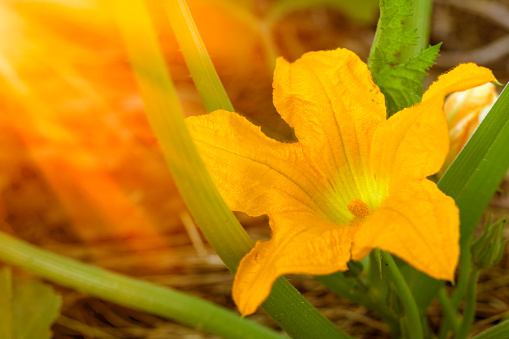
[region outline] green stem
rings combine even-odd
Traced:
[[[382,318],[382,319],[389,327],[392,334],[398,333],[398,321],[394,316],[377,290],[359,280],[353,281],[352,279],[346,278],[342,272],[338,272],[333,274],[325,276],[315,276],[315,278],[331,291],[340,297],[347,299],[372,311]]]
[[[454,333],[457,333],[459,325],[456,309],[451,302],[447,294],[447,291],[443,285],[439,290],[437,297],[441,305],[444,312],[444,319],[440,328],[439,338],[444,339],[447,335],[449,329],[452,329]]]
[[[5,263],[21,267],[40,276],[60,284],[133,309],[147,312],[183,323],[196,328],[227,338],[283,338],[283,336],[254,322],[241,317],[237,314],[211,303],[175,290],[112,272],[46,251],[17,239],[0,231],[0,259]]]
[[[382,251],[382,257],[387,266],[391,281],[395,286],[401,302],[405,311],[407,328],[406,334],[411,334],[413,339],[423,339],[423,329],[422,327],[420,313],[411,291],[393,259],[389,253]]]
[[[234,112],[233,106],[230,101],[208,54],[205,46],[202,41],[185,0],[168,0],[163,2],[167,14],[188,68],[207,111],[211,112],[219,109],[223,109]]]
[[[187,206],[207,239],[230,270],[235,271],[240,259],[253,247],[253,242],[225,204],[210,177],[186,128],[182,111],[173,84],[169,75],[146,8],[141,0],[128,1],[116,0],[111,2],[114,6],[115,14],[138,84],[150,124],[156,135],[171,173]]]
[[[417,30],[418,38],[415,44],[401,52],[400,57],[401,62],[403,62],[410,58],[417,56],[424,49],[428,46],[429,42],[430,25],[431,21],[432,0],[413,0],[413,14],[406,23],[409,30]]]
[[[458,283],[453,293],[452,302],[453,307],[457,309],[459,306],[461,301],[464,297],[467,292],[468,288],[468,277],[470,276],[471,264],[471,255],[470,248],[465,246],[465,248],[462,248],[460,257],[459,266],[460,270],[459,274]],[[471,244],[471,240],[465,243]]]
[[[408,0],[412,2],[413,11],[413,15],[405,21],[405,28],[409,30],[415,30],[419,36],[413,45],[401,50],[399,57],[399,62],[403,63],[408,59],[419,55],[419,53],[429,45],[429,38],[432,4],[432,0]],[[379,20],[373,43],[370,52],[368,60],[368,66],[371,70],[373,67],[373,61],[372,56],[377,48],[382,48],[385,46],[380,46],[380,35],[384,33],[380,28],[382,27],[380,20],[382,20],[382,15]],[[384,7],[387,0],[380,0],[380,5]]]
[[[466,293],[466,301],[465,308],[463,312],[463,318],[456,336],[457,339],[465,339],[468,337],[474,318],[475,314],[476,298],[476,290],[479,273],[479,269],[472,268],[470,272],[468,277],[468,281]]]
[[[185,125],[182,111],[169,75],[146,9],[142,1],[138,0],[128,1],[116,0],[111,2],[114,6],[114,12],[135,73],[150,123],[157,137],[169,168],[181,195],[195,220],[206,238],[229,269],[234,273],[243,256],[251,250],[253,242],[234,216],[222,199],[204,165]],[[321,314],[282,276],[273,284],[271,296],[261,305],[289,335],[298,338],[318,336],[322,338],[349,338]]]
[[[457,310],[461,302],[467,293],[470,281],[471,270],[471,253],[470,248],[463,249],[462,247],[460,256],[459,267],[459,274],[458,283],[453,291],[452,298],[450,302],[451,307],[455,310]],[[440,334],[445,335],[451,328],[449,323],[445,323],[440,330]],[[471,240],[464,242],[471,245]],[[458,327],[453,333],[457,333]],[[444,288],[443,284],[441,288]]]

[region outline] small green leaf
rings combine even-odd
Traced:
[[[0,320],[0,338],[13,339],[40,339],[51,338],[50,326],[56,320],[60,313],[61,298],[50,286],[34,280],[12,279],[10,268],[5,268],[0,271]]]

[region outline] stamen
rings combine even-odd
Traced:
[[[364,218],[370,214],[370,209],[368,205],[360,199],[357,198],[350,201],[347,206],[348,210],[356,217],[360,218]]]

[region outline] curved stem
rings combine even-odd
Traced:
[[[437,296],[440,303],[444,312],[444,319],[442,322],[440,329],[439,338],[445,338],[450,328],[456,333],[457,333],[459,325],[456,309],[449,298],[446,291],[445,286],[442,285],[439,291]]]
[[[461,248],[461,253],[459,263],[460,272],[459,273],[458,283],[455,289],[453,294],[452,301],[453,307],[458,308],[465,295],[467,292],[468,279],[471,272],[471,257],[470,246],[472,242],[472,237],[470,234],[470,239],[465,241],[465,244],[469,244]]]
[[[283,336],[241,316],[214,304],[172,289],[129,277],[86,264],[46,251],[0,232],[0,260],[11,265],[19,266],[38,275],[60,284],[133,309],[144,311],[183,323],[223,337],[232,338],[283,338]]]
[[[234,112],[233,106],[230,101],[208,54],[205,46],[202,41],[185,0],[169,0],[163,2],[173,30],[176,36],[180,48],[184,56],[185,61],[190,72],[193,77],[194,82],[207,111],[211,112],[219,109],[223,109]]]
[[[129,60],[133,68],[149,122],[157,137],[167,164],[185,203],[207,239],[230,270],[235,271],[240,259],[252,249],[253,242],[223,201],[203,163],[185,125],[183,113],[156,37],[148,11],[143,1],[139,0],[128,1],[112,0],[113,12],[125,44]]]
[[[389,253],[382,251],[382,257],[386,264],[390,275],[391,281],[395,286],[401,302],[405,310],[407,330],[406,333],[411,334],[413,339],[423,339],[423,331],[420,314],[416,303],[411,291],[393,259]]]
[[[182,197],[201,230],[206,238],[229,269],[234,273],[243,256],[251,250],[253,242],[222,199],[203,163],[185,125],[183,114],[179,104],[173,84],[167,70],[147,9],[141,0],[124,1],[120,0],[112,0],[114,11],[140,90],[151,126],[155,132],[171,173]],[[271,294],[262,306],[290,336],[299,337],[347,338],[348,336],[315,309],[288,281],[281,277],[273,285]],[[181,0],[168,0],[172,3],[186,4]],[[193,74],[195,81],[199,81],[199,74]],[[181,29],[193,29],[182,25]],[[183,10],[181,5],[177,10]]]
[[[461,252],[459,264],[460,270],[458,282],[452,295],[452,298],[449,300],[450,306],[456,313],[460,304],[468,290],[469,278],[471,274],[471,253],[469,248],[461,248]],[[451,327],[452,323],[448,322],[442,325],[439,332],[440,338],[444,338]],[[453,328],[455,334],[458,330],[460,325],[456,323],[456,329]],[[472,240],[465,242],[466,244],[470,244]],[[441,289],[444,289],[443,283]]]
[[[463,319],[459,327],[456,337],[458,339],[467,339],[474,319],[475,314],[476,298],[476,292],[477,282],[479,274],[479,270],[473,268],[470,273],[468,277],[468,282],[466,292],[466,303],[465,308],[463,314]]]

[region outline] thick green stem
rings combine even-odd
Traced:
[[[185,0],[165,0],[163,3],[179,45],[193,80],[207,111],[211,112],[219,109],[223,109],[234,112],[233,106],[230,101],[208,54],[205,46],[202,41]]]
[[[455,338],[458,339],[467,339],[474,319],[475,314],[476,298],[476,290],[479,273],[479,269],[472,268],[468,276],[468,280],[466,292],[466,301],[465,308],[463,312],[463,319],[459,327],[459,329]]]
[[[118,274],[46,251],[0,232],[0,260],[8,264],[19,266],[40,276],[64,286],[72,288],[127,307],[147,312],[177,321],[226,338],[283,338],[283,336],[256,323],[241,317],[237,314],[211,303],[175,290]]]
[[[231,272],[235,272],[240,260],[253,247],[253,242],[231,212],[222,199],[204,165],[185,126],[183,114],[179,105],[173,84],[170,78],[146,9],[142,1],[138,0],[128,1],[117,0],[113,1],[115,15],[133,67],[150,123],[158,139],[167,163],[182,197],[204,235]],[[262,306],[288,334],[296,338],[306,338],[317,336],[324,338],[348,338],[348,336],[317,311],[288,281],[281,277],[273,284],[272,293]]]
[[[432,0],[411,0],[413,3],[413,14],[406,23],[408,30],[416,30],[418,37],[416,43],[412,46],[402,51],[400,57],[401,63],[408,59],[417,56],[424,49],[428,46],[429,42],[430,26],[431,20]]]
[[[423,331],[420,314],[419,310],[411,291],[393,259],[391,255],[386,252],[382,252],[382,257],[386,264],[390,275],[390,280],[396,288],[399,297],[405,311],[407,330],[405,333],[411,334],[413,339],[423,339]]]
[[[401,50],[399,54],[399,62],[403,63],[408,59],[416,56],[429,45],[429,38],[432,4],[432,0],[409,0],[407,1],[412,2],[413,12],[412,16],[406,20],[404,24],[406,30],[415,30],[419,36],[413,45]],[[380,46],[381,39],[380,38],[383,33],[381,22],[383,16],[381,16],[378,23],[373,43],[370,50],[370,54],[368,60],[368,67],[373,70],[373,60],[372,56],[377,48],[384,48],[384,46]],[[386,0],[380,0],[380,6],[385,6]],[[381,7],[381,11],[385,10]]]

